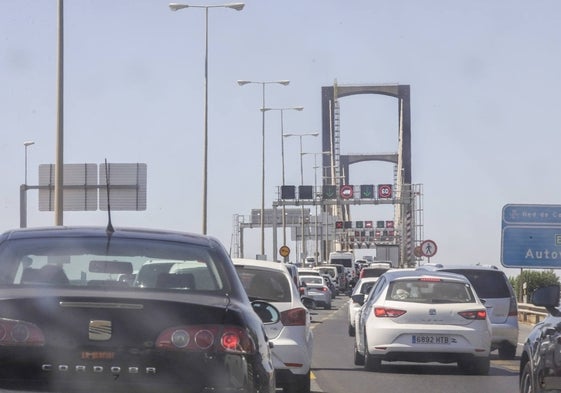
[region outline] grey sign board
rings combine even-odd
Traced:
[[[109,191],[111,210],[120,210],[135,211],[146,210],[147,202],[147,165],[142,163],[109,163],[106,170],[105,164],[84,163],[86,164],[64,164],[63,171],[63,211],[86,211],[107,210],[108,199],[107,194],[107,185],[109,184]],[[39,165],[39,211],[54,211],[54,205],[55,165],[51,164]]]

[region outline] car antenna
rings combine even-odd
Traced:
[[[223,315],[223,322],[226,321],[226,318],[229,312],[231,303],[231,298],[229,292],[226,292],[225,295],[227,303],[226,303]]]
[[[110,175],[109,166],[107,162],[107,159],[105,159],[105,170],[106,180],[107,200],[108,222],[107,226],[106,231],[109,235],[113,233],[114,232],[114,228],[112,225],[111,218],[110,197]]]

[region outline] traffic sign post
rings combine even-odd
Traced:
[[[436,243],[432,240],[426,240],[422,242],[420,246],[420,250],[422,255],[427,257],[428,259],[429,264],[430,262],[430,258],[435,255],[437,251],[437,247]]]
[[[503,266],[510,268],[561,268],[561,205],[508,204],[503,207],[502,216],[501,247],[501,262]]]
[[[283,257],[285,262],[287,261],[288,257],[290,254],[290,249],[288,246],[284,245],[279,248],[279,254]]]

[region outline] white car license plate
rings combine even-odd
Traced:
[[[449,344],[452,342],[448,336],[436,335],[413,335],[412,338],[412,343],[415,344],[429,344],[436,345]]]

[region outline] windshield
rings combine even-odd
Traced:
[[[503,272],[491,270],[465,269],[450,269],[446,271],[458,274],[462,274],[470,281],[479,297],[484,298],[510,298],[512,295],[512,291],[508,285],[508,280],[505,279]]]
[[[335,262],[345,267],[346,268],[352,268],[352,258],[336,258],[338,259],[333,259],[333,262]]]
[[[285,274],[271,270],[258,269],[245,266],[236,265],[236,269],[248,296],[252,300],[260,299],[272,302],[290,302],[292,299],[292,292],[291,283]]]
[[[5,241],[0,247],[0,285],[21,286],[44,286],[85,287],[102,290],[108,287],[116,289],[153,290],[219,291],[229,287],[221,268],[208,248],[164,241],[127,239],[126,238],[80,237],[64,238],[37,238]]]
[[[393,300],[405,302],[424,303],[475,303],[475,298],[471,289],[468,285],[460,282],[432,281],[432,282],[416,280],[403,280],[395,281],[390,283],[387,292],[386,300]]]

